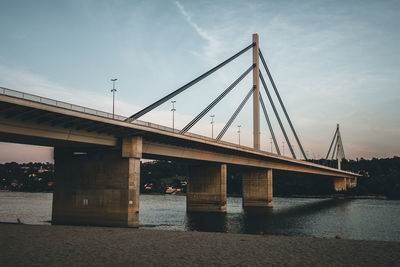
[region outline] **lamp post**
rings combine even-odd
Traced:
[[[211,119],[212,119],[210,123],[211,123],[212,127],[212,140],[214,138],[213,135],[213,131],[214,119],[215,115],[210,115]]]
[[[240,146],[240,137],[241,129],[241,125],[236,126],[238,127],[238,132],[239,144]]]
[[[115,88],[115,81],[117,81],[117,79],[115,78],[110,80],[113,82],[113,89],[111,89],[111,91],[113,94],[113,110],[112,115],[113,113],[113,118],[114,120],[114,115],[115,99],[115,93],[117,90]]]
[[[172,114],[172,126],[174,132],[174,116],[175,110],[176,112],[175,105],[176,101],[171,101],[172,105],[172,110],[171,108]]]

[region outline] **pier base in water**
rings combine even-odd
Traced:
[[[254,170],[248,171],[243,173],[243,207],[272,207],[273,203],[273,198],[272,169],[268,169],[266,170]]]
[[[104,149],[100,150],[89,150],[85,151],[67,148],[55,148],[54,156],[55,160],[55,190],[53,196],[52,223],[59,224],[96,225],[106,226],[139,227],[139,198],[140,176],[140,159],[131,153],[127,153],[126,150],[138,144],[137,142],[127,142],[128,148],[124,146],[123,151],[119,150]]]
[[[226,201],[227,195],[226,190],[227,164],[210,163],[205,164],[193,165],[189,167],[189,173],[187,189],[187,211],[190,212],[196,211],[197,212],[226,212]]]
[[[334,187],[335,191],[346,191],[347,187],[347,182],[348,184],[347,179],[349,178],[334,178]]]

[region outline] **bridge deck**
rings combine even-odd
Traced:
[[[360,175],[290,158],[222,141],[217,142],[213,139],[203,136],[189,133],[182,135],[171,128],[151,123],[136,120],[132,123],[124,122],[126,117],[115,115],[114,120],[111,113],[105,112],[50,99],[20,92],[0,87],[0,141],[52,146],[101,147],[116,147],[120,145],[122,137],[138,135],[143,136],[143,155],[147,158],[178,158],[217,162],[247,166],[303,172],[340,177],[355,177]]]

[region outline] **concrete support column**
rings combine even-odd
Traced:
[[[347,187],[347,183],[346,178],[338,177],[340,178],[334,178],[334,187],[335,191],[346,191]]]
[[[243,207],[272,207],[273,203],[273,182],[272,169],[268,169],[266,170],[258,170],[248,171],[243,174]]]
[[[56,224],[68,224],[135,227],[139,227],[139,199],[140,177],[141,137],[133,137],[123,141],[122,158],[120,149],[103,149],[82,151],[82,149],[60,148],[56,147],[54,152],[55,164],[55,190],[53,196],[52,222]]]
[[[351,180],[352,179],[348,178],[346,180],[346,189],[351,187]]]
[[[226,190],[227,164],[207,163],[207,164],[195,165],[189,166],[189,173],[187,189],[187,211],[190,212],[196,211],[197,212],[226,212]]]
[[[348,179],[350,182],[350,186],[348,187],[352,188],[357,186],[357,177],[352,177],[354,178]]]

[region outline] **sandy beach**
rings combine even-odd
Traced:
[[[397,242],[310,238],[285,236],[232,234],[228,233],[183,232],[121,228],[71,226],[57,226],[10,224],[0,224],[0,266],[206,266],[238,265],[243,266],[263,266],[267,265],[278,266],[400,266],[400,243]]]

